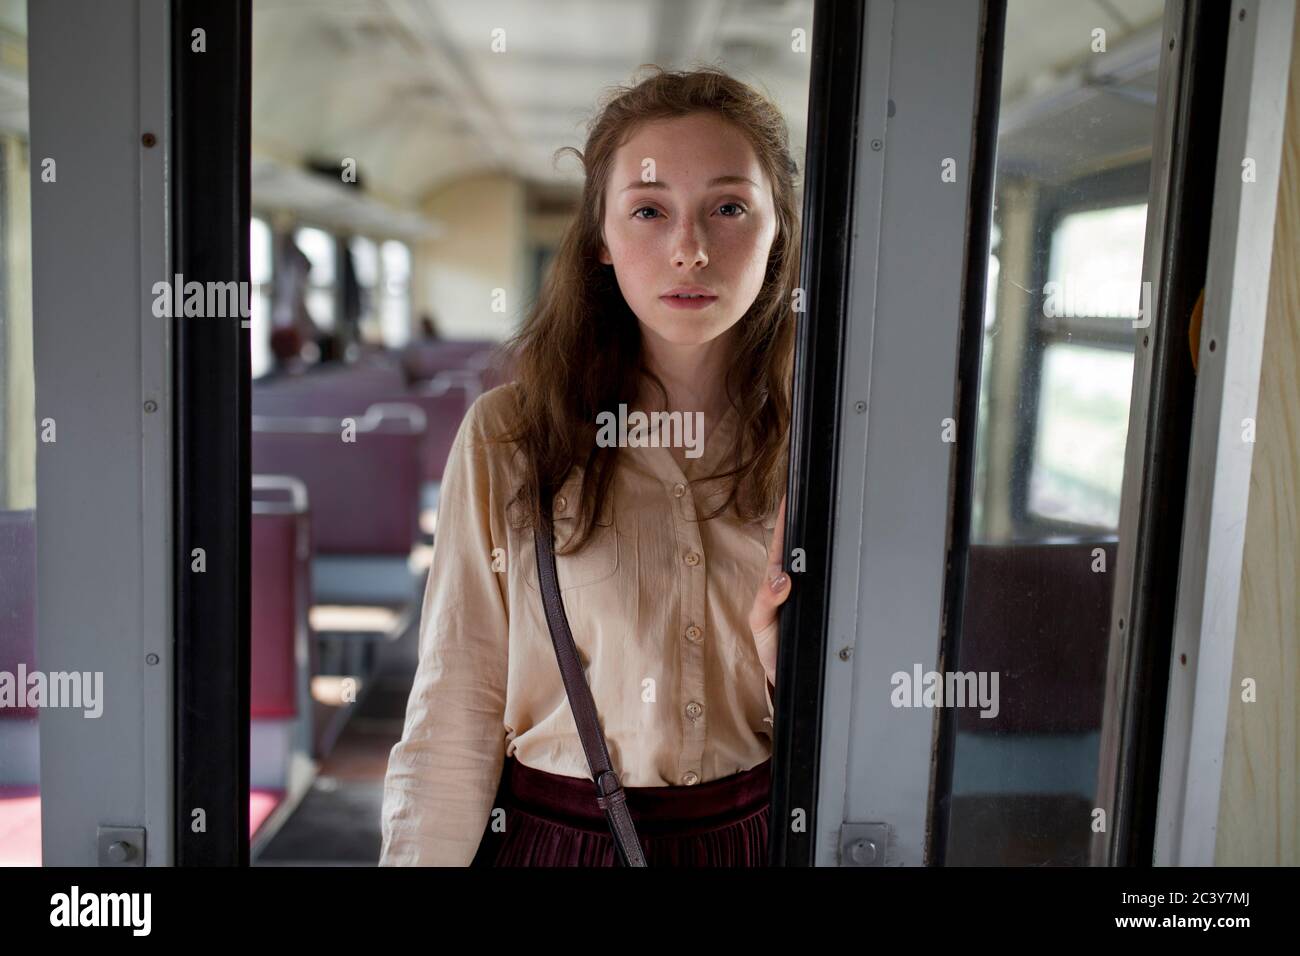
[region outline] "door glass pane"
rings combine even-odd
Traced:
[[[4,93],[4,109],[0,110],[0,402],[0,866],[40,866],[41,840],[38,713],[28,696],[29,678],[37,671],[36,598],[36,428],[31,294],[30,193],[26,83],[26,25],[23,5],[7,5],[0,12],[0,60],[11,86]]]
[[[1160,0],[1135,4],[1123,13],[1057,0],[1009,0],[998,135],[993,228],[982,348],[966,587],[949,675],[982,690],[945,723],[953,759],[950,791],[937,794],[936,811],[946,819],[945,863],[956,865],[1079,865],[1087,863],[1096,790],[1112,585],[1133,366],[1134,322],[1139,308],[1162,11]]]

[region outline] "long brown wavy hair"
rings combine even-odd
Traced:
[[[736,327],[736,347],[726,375],[725,394],[738,413],[737,439],[723,460],[731,467],[706,479],[728,482],[725,501],[701,520],[710,520],[733,506],[741,520],[752,521],[775,511],[785,484],[785,459],[790,417],[794,312],[792,300],[799,273],[799,226],[795,195],[797,168],[789,152],[787,125],[777,107],[761,94],[715,67],[675,73],[650,66],[650,75],[634,85],[610,90],[590,125],[584,150],[566,146],[556,153],[572,152],[584,166],[585,178],[579,210],[565,232],[540,293],[520,330],[503,346],[515,378],[520,413],[516,429],[497,440],[515,443],[523,458],[525,479],[509,504],[520,522],[541,527],[541,507],[578,466],[584,470],[575,531],[559,553],[577,551],[587,543],[608,496],[618,448],[596,445],[597,413],[635,402],[643,374],[667,396],[662,382],[644,366],[640,323],[620,292],[612,265],[600,263],[606,187],[616,150],[644,123],[709,112],[735,125],[748,138],[772,187],[777,226],[761,291]]]

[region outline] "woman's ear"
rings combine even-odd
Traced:
[[[598,257],[601,264],[612,265],[612,257],[602,240]]]

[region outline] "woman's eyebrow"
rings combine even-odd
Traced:
[[[717,177],[708,183],[709,187],[720,185],[737,185],[746,184],[758,188],[758,184],[746,177],[730,175]],[[670,188],[665,182],[656,180],[644,182],[638,180],[624,187],[620,192],[624,192],[636,189],[666,189]]]

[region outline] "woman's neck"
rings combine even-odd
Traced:
[[[644,378],[637,403],[648,410],[703,412],[709,429],[727,410],[729,403],[726,393],[725,380],[732,349],[733,328],[708,343],[685,346],[669,343],[643,328],[644,365],[660,380],[666,392],[666,400],[652,381]]]

